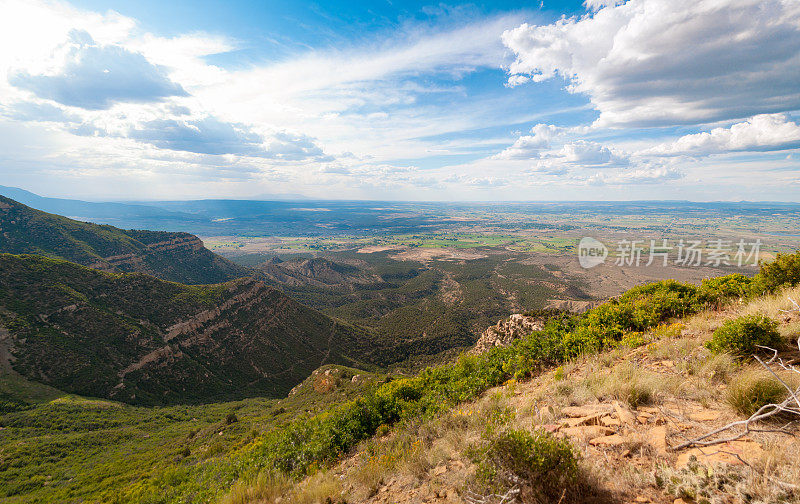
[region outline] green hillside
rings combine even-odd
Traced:
[[[190,284],[200,284],[224,282],[247,274],[247,270],[207,250],[196,236],[186,233],[126,230],[107,225],[100,225],[82,222],[37,210],[0,195],[0,252],[15,254],[36,254],[63,259],[94,268],[112,272],[142,272],[167,280]]]
[[[260,395],[281,397],[323,363],[359,364],[359,357],[366,354],[369,336],[365,331],[332,319],[297,302],[261,282],[247,278],[216,285],[186,286],[137,273],[123,274],[106,273],[61,260],[29,255],[1,254],[0,259],[0,323],[8,332],[0,335],[0,357],[7,356],[4,364],[27,378],[70,392],[138,404],[154,404],[194,402]]]

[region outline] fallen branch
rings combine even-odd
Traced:
[[[520,491],[519,487],[514,487],[504,494],[499,494],[479,495],[469,490],[463,499],[470,504],[510,504],[516,501]]]
[[[789,394],[783,402],[767,404],[761,407],[747,419],[733,422],[693,439],[687,441],[674,447],[673,450],[678,450],[692,446],[708,446],[730,442],[743,438],[752,432],[775,432],[795,436],[793,432],[785,429],[794,422],[787,423],[784,427],[775,429],[755,428],[751,424],[769,419],[778,415],[797,416],[800,421],[800,386],[795,390],[773,370],[771,366],[775,366],[785,371],[800,374],[800,370],[793,365],[785,362],[778,355],[778,350],[768,347],[760,346],[758,347],[772,352],[772,357],[766,362],[756,355],[753,356],[759,364],[763,367],[785,387]],[[800,306],[793,298],[788,299],[796,308],[792,310],[779,310],[786,313],[800,312]],[[740,432],[721,438],[711,439],[718,435],[739,428],[743,428]],[[798,337],[797,346],[800,351],[800,337]]]

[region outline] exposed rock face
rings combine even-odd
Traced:
[[[495,325],[488,328],[484,331],[475,346],[473,351],[476,353],[482,353],[487,351],[494,347],[501,346],[507,346],[514,340],[528,335],[534,331],[543,329],[543,325],[542,321],[536,317],[532,317],[521,314],[513,314],[507,318],[502,320]]]
[[[196,236],[184,233],[165,233],[166,236],[175,236],[169,239],[147,244],[135,253],[121,254],[104,257],[90,264],[85,264],[89,267],[109,272],[130,271],[142,272],[159,276],[147,263],[147,256],[151,254],[166,253],[166,252],[191,254],[203,251],[204,246],[201,240]]]

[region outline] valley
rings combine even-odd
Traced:
[[[0,504],[800,504],[800,0],[284,1],[0,0]]]

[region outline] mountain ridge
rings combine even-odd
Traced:
[[[260,395],[280,398],[322,364],[332,363],[366,367],[369,335],[365,330],[338,321],[302,305],[272,287],[248,277],[220,284],[191,286],[161,280],[141,273],[108,273],[60,260],[40,256],[0,254],[0,324],[10,333],[4,338],[13,370],[27,378],[70,392],[136,404],[189,403],[203,400]]]
[[[0,195],[0,252],[16,254],[37,254],[66,260],[108,272],[143,272],[166,280],[192,284],[217,283],[226,281],[249,274],[247,270],[207,250],[200,239],[193,234],[159,231],[125,230],[111,226],[88,223],[41,211]]]

